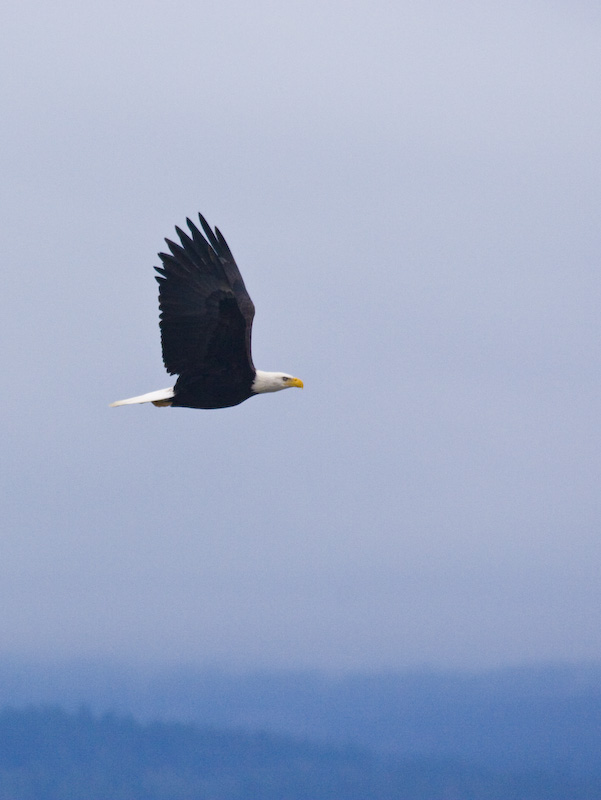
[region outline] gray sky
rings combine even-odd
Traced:
[[[476,667],[540,660],[601,658],[600,504],[601,16],[597,4],[581,2],[373,2],[198,1],[47,2],[10,2],[0,32],[3,119],[0,155],[3,273],[1,336],[4,363],[0,636],[4,654],[346,669],[421,665]],[[172,385],[162,368],[153,266],[164,237],[199,209],[225,232],[255,303],[254,353],[256,366],[301,375],[306,389],[252,399],[235,409],[207,412],[147,406],[109,409],[110,401]]]

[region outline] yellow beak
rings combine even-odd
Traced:
[[[289,381],[289,386],[291,387],[304,388],[303,381],[298,378],[290,378]]]

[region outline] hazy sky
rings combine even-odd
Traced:
[[[475,667],[542,660],[601,658],[601,403],[601,12],[597,3],[551,0],[385,2],[196,0],[107,2],[9,2],[0,30],[3,123],[0,153],[2,244],[1,338],[4,368],[0,577],[0,655],[359,669],[421,665]],[[307,388],[249,400],[238,408],[216,411],[107,406],[113,400],[173,385],[161,362],[154,266],[165,237],[199,210],[225,233],[255,302],[254,355],[257,367],[300,375]]]

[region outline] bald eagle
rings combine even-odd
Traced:
[[[174,387],[111,403],[115,406],[151,402],[156,406],[176,406],[203,409],[213,409],[235,406],[255,395],[304,385],[300,379],[285,373],[255,370],[251,353],[251,330],[255,309],[229,247],[218,229],[212,230],[200,213],[199,220],[205,235],[187,218],[190,235],[176,227],[181,245],[165,239],[171,253],[158,253],[163,266],[154,268],[158,271],[161,341],[164,365],[169,373],[178,377]]]

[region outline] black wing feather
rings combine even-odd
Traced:
[[[155,268],[158,273],[161,337],[164,363],[168,372],[189,378],[205,375],[227,374],[251,381],[254,374],[251,352],[251,334],[254,308],[232,254],[221,234],[212,231],[203,217],[199,215],[206,239],[191,221],[187,220],[191,236],[176,227],[181,244],[166,240],[170,253],[158,253],[163,266]]]
[[[199,219],[204,232],[207,239],[213,249],[216,253],[219,252],[219,244],[214,233],[208,224],[205,218],[199,212]],[[187,220],[188,224],[191,225],[190,221]]]

